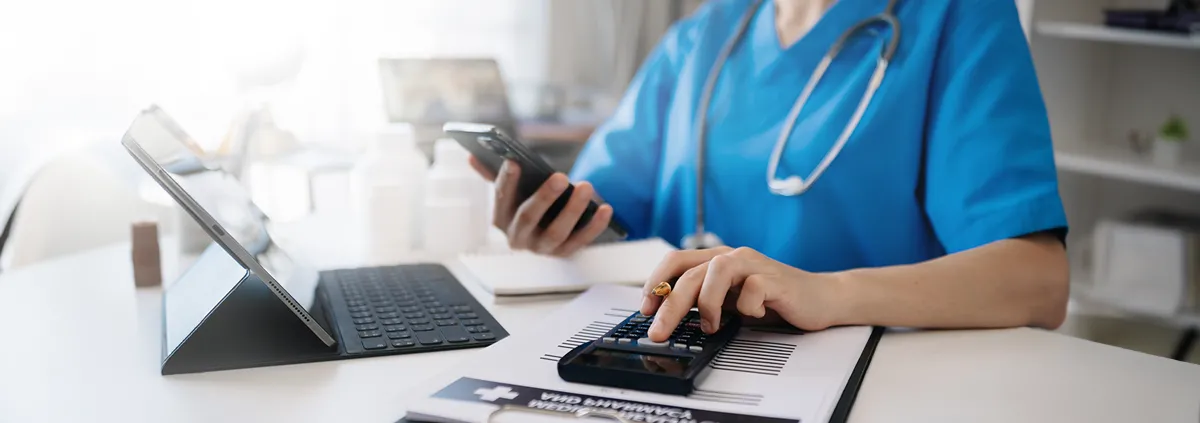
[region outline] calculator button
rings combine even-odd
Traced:
[[[638,339],[637,345],[644,347],[665,347],[668,345],[667,342],[656,342],[652,341],[648,338]]]
[[[380,337],[381,333],[378,331],[360,331],[359,334],[360,338],[367,338]]]
[[[601,339],[601,341],[607,343],[615,343],[617,342],[617,338],[613,337],[605,337]]]
[[[370,350],[381,349],[386,348],[387,343],[381,339],[373,339],[371,340],[363,340],[362,343],[364,349]]]
[[[703,347],[702,347],[698,345],[692,345],[688,347],[690,351],[696,353],[703,352]]]
[[[491,340],[495,339],[495,335],[491,333],[477,333],[472,335],[473,339],[477,340],[478,341],[484,341]]]
[[[407,332],[389,332],[386,336],[390,339],[401,339],[410,338],[411,334]]]
[[[675,341],[671,343],[671,348],[679,350],[688,350],[688,345],[683,342]]]
[[[392,341],[392,346],[398,348],[410,347],[415,345],[414,341],[410,339],[400,339]]]
[[[629,344],[633,343],[634,340],[630,338],[624,337],[626,338],[621,338],[617,341],[620,343],[625,344]]]
[[[634,323],[643,323],[647,322],[647,319],[644,317],[634,317],[636,318],[632,318],[630,321]]]

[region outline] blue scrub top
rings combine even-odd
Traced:
[[[1048,119],[1025,36],[1013,0],[936,1],[900,0],[896,6],[902,34],[895,59],[854,135],[837,158],[810,190],[799,196],[772,195],[765,180],[769,156],[788,113],[814,69],[838,37],[856,23],[883,10],[887,0],[839,0],[806,35],[786,49],[780,45],[775,28],[775,2],[764,0],[719,77],[709,111],[705,189],[706,227],[730,246],[749,246],[783,263],[810,271],[830,271],[920,262],[1001,240],[1048,230],[1066,230],[1066,220],[1058,190]],[[705,81],[722,46],[732,37],[740,18],[754,3],[750,0],[714,0],[671,28],[640,70],[612,118],[597,130],[577,159],[571,178],[590,181],[636,238],[657,236],[676,244],[695,229],[696,143],[694,120]],[[832,65],[799,118],[780,163],[779,176],[808,176],[836,140],[863,94],[888,30],[882,26],[875,35],[856,36]]]

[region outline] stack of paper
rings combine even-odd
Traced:
[[[595,410],[618,414],[632,421],[783,422],[824,422],[830,419],[873,332],[870,327],[847,327],[806,334],[784,333],[746,328],[717,356],[697,390],[685,397],[564,382],[557,374],[557,361],[574,347],[599,337],[635,310],[620,307],[636,304],[641,294],[635,287],[599,286],[588,291],[550,317],[543,328],[514,335],[484,351],[483,355],[419,388],[406,403],[409,421],[486,422],[493,413],[503,409],[504,421],[534,421],[537,416],[530,409],[567,413]]]
[[[497,297],[573,293],[581,292],[593,285],[618,284],[642,286],[667,253],[676,249],[659,238],[647,240],[604,244],[586,248],[570,258],[558,258],[526,252],[511,252],[480,255],[465,255],[459,258],[466,268],[484,288]]]

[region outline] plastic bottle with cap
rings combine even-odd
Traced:
[[[353,195],[360,217],[367,255],[372,262],[378,264],[399,262],[420,245],[421,209],[425,176],[428,170],[428,158],[417,148],[412,127],[407,124],[393,123],[385,126],[378,131],[366,153],[355,166],[352,172]]]
[[[434,162],[427,176],[425,188],[424,214],[427,218],[424,224],[425,251],[433,254],[450,255],[475,251],[486,245],[489,227],[488,184],[470,167],[468,152],[453,140],[443,139],[436,142],[434,148]]]

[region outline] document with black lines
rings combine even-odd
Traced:
[[[679,396],[565,382],[557,374],[557,362],[573,348],[601,337],[636,310],[628,306],[641,300],[640,288],[598,285],[546,318],[546,326],[527,335],[513,335],[489,348],[470,362],[419,389],[407,403],[410,419],[458,422],[484,422],[497,408],[532,408],[568,412],[599,408],[624,415],[634,421],[693,422],[819,422],[828,421],[872,332],[870,327],[849,327],[809,333],[744,328],[715,358],[691,395]]]

